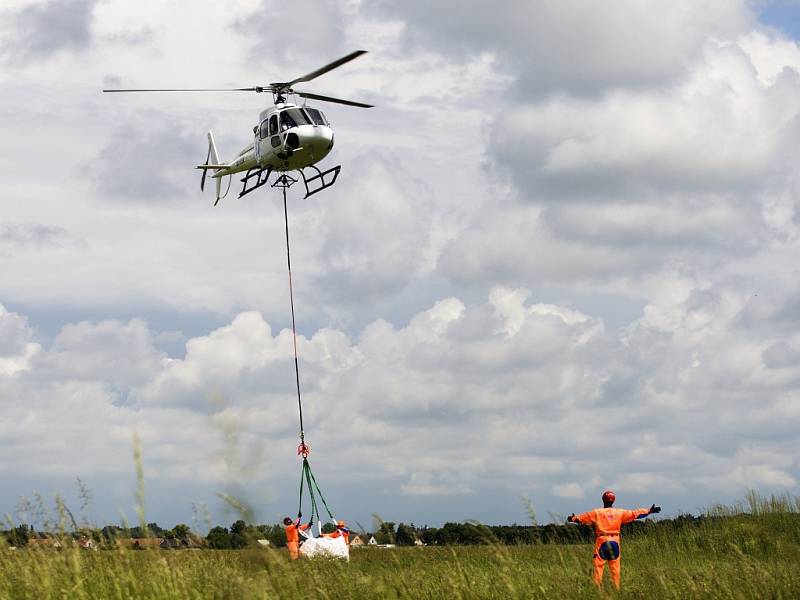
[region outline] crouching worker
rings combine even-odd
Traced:
[[[594,526],[595,542],[593,562],[593,579],[598,588],[602,582],[605,564],[608,563],[612,580],[616,588],[620,588],[621,555],[620,546],[620,530],[622,525],[661,511],[661,508],[654,504],[649,508],[630,510],[614,508],[615,494],[609,490],[602,494],[603,508],[598,508],[579,515],[571,514],[568,518],[568,522]]]
[[[323,537],[334,538],[343,537],[345,542],[349,547],[349,543],[350,531],[346,526],[346,522],[343,520],[338,520],[336,524],[336,530],[332,532],[328,533],[323,533]]]
[[[291,559],[295,560],[299,558],[299,531],[306,531],[311,525],[310,523],[301,525],[299,517],[295,522],[289,517],[285,517],[283,522],[285,529],[287,545]]]

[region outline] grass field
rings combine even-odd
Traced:
[[[378,549],[372,548],[353,550],[350,564],[326,560],[289,562],[285,550],[214,551],[210,550],[125,550],[97,551],[33,549],[0,550],[0,598],[487,598],[598,598],[598,593],[589,580],[591,545],[487,546]],[[800,516],[795,505],[765,501],[744,515],[733,509],[720,510],[726,517],[673,531],[658,530],[623,541],[623,591],[613,595],[609,585],[602,594],[625,598],[800,598]]]

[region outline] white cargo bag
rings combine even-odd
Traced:
[[[309,558],[318,557],[330,557],[343,559],[349,561],[349,549],[343,536],[339,536],[334,538],[324,537],[309,537],[301,544],[299,550],[302,555]]]

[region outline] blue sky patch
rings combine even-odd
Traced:
[[[760,13],[759,18],[762,23],[779,29],[796,40],[800,40],[800,0],[774,0],[766,3]]]

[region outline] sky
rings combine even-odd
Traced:
[[[661,505],[669,516],[742,500],[747,492],[800,494],[800,2],[727,0],[656,2],[508,0],[501,9],[480,2],[361,0],[235,0],[217,3],[98,0],[10,1],[0,9],[0,404],[0,510],[14,521],[37,522],[36,493],[49,510],[59,493],[80,517],[98,525],[136,519],[134,437],[141,441],[148,521],[204,528],[238,518],[223,494],[251,508],[255,522],[273,522],[297,510],[299,473],[297,416],[281,198],[268,188],[236,200],[234,191],[215,208],[194,167],[206,157],[206,131],[213,129],[223,160],[247,145],[268,96],[242,93],[103,95],[103,87],[246,87],[293,79],[356,49],[370,53],[303,86],[303,90],[376,104],[369,110],[318,103],[335,129],[336,147],[321,166],[343,165],[337,185],[308,199],[290,189],[289,213],[304,419],[313,470],[335,516],[370,527],[374,516],[422,525],[473,519],[493,524],[530,522],[529,504],[541,523],[596,506],[603,489],[612,488],[621,506]]]

